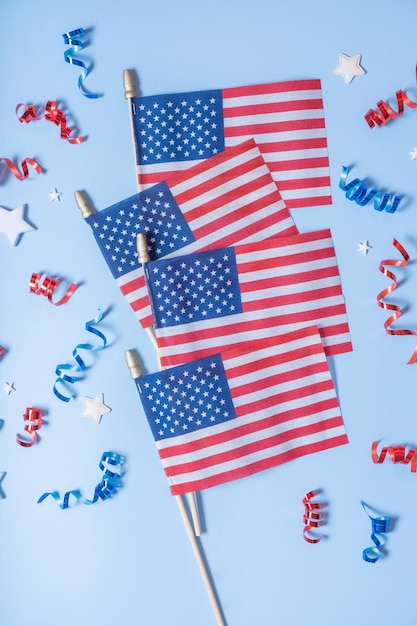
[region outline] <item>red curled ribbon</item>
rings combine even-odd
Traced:
[[[42,284],[40,284],[41,277],[41,273],[33,273],[31,277],[29,289],[31,293],[38,295],[44,295],[50,302],[56,306],[59,306],[67,302],[77,288],[76,283],[71,283],[66,292],[60,300],[55,303],[52,299],[53,293],[60,283],[60,279],[54,278],[47,276],[43,279]]]
[[[0,357],[2,357],[4,353],[4,349],[1,345],[0,347]]]
[[[51,122],[60,127],[60,135],[62,139],[66,140],[71,144],[79,144],[85,139],[82,137],[78,137],[70,139],[70,136],[74,129],[68,127],[66,117],[64,113],[57,105],[57,101],[48,100],[45,106],[44,116],[46,120]],[[41,119],[42,115],[38,115],[35,105],[25,105],[20,103],[16,107],[16,114],[19,115],[18,110],[19,112],[20,107],[25,106],[24,113],[18,117],[20,123],[28,123],[32,121]]]
[[[417,449],[410,448],[406,455],[406,447],[402,445],[383,447],[379,455],[377,451],[378,441],[372,443],[371,453],[373,462],[377,464],[383,464],[387,454],[390,456],[393,463],[408,464],[410,463],[411,472],[417,472]]]
[[[29,441],[22,439],[20,435],[16,433],[16,439],[17,443],[23,447],[31,447],[39,439],[38,435],[36,431],[40,429],[42,425],[42,412],[39,408],[28,407],[23,417],[24,420],[29,423],[25,425],[24,430],[29,433],[32,437],[33,441]]]
[[[318,490],[312,490],[305,495],[302,501],[304,505],[304,511],[303,522],[305,525],[303,532],[303,538],[308,542],[314,544],[320,542],[322,537],[313,537],[309,536],[309,532],[317,528],[323,524],[324,517],[322,511],[324,504],[322,503],[312,503],[311,500],[321,492]]]
[[[19,170],[13,162],[9,159],[4,157],[0,157],[0,161],[4,161],[9,168],[12,173],[17,179],[21,181],[28,178],[29,174],[28,165],[32,166],[37,172],[39,175],[42,171],[42,168],[39,163],[35,160],[31,158],[26,158],[22,161],[21,168],[22,166],[23,176]]]
[[[395,119],[404,113],[404,104],[411,108],[417,108],[417,104],[410,100],[410,99],[403,90],[396,91],[396,96],[398,108],[398,112],[395,112],[385,101],[381,100],[377,102],[378,111],[371,109],[364,116],[370,128],[377,126],[381,126],[387,123],[391,119]],[[416,66],[416,80],[417,78],[417,64]]]
[[[388,334],[401,336],[406,335],[417,335],[415,331],[406,329],[394,330],[389,328],[402,314],[401,308],[397,305],[390,303],[382,302],[383,298],[395,290],[397,286],[396,277],[394,273],[384,267],[386,265],[398,267],[404,267],[408,265],[410,258],[404,247],[394,238],[393,240],[393,244],[403,257],[403,260],[391,260],[389,259],[381,261],[379,267],[380,272],[393,281],[389,286],[380,292],[377,296],[377,301],[379,306],[387,310],[394,311],[387,319],[384,323],[385,330]],[[417,345],[407,363],[408,364],[413,364],[417,359]]]

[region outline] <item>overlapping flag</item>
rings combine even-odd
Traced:
[[[145,233],[151,260],[212,247],[232,245],[237,242],[259,241],[273,236],[293,234],[298,232],[290,213],[282,199],[258,148],[253,139],[231,148],[169,179],[117,203],[87,218],[102,253],[118,285],[144,327],[149,327],[153,321],[142,267],[137,264],[136,239],[138,233]]]
[[[186,169],[198,161],[209,157],[250,138],[254,138],[261,151],[275,181],[288,208],[321,206],[331,204],[330,176],[324,113],[320,79],[279,82],[223,89],[140,97],[131,100],[136,146],[136,160],[138,180],[141,187],[165,180],[175,172]]]
[[[281,336],[277,345],[275,338],[258,341],[252,350],[244,346],[223,353],[200,358],[190,362],[137,378],[136,382],[143,407],[153,433],[159,455],[173,495],[199,490],[249,475],[281,464],[299,457],[348,443],[347,437],[336,394],[317,327],[308,326]]]
[[[153,308],[155,331],[162,366],[174,365],[202,356],[224,351],[233,346],[241,347],[263,338],[275,338],[279,350],[281,334],[311,324],[316,324],[319,328],[326,354],[333,355],[352,350],[346,309],[335,252],[330,230],[325,230],[286,237],[280,237],[250,244],[238,244],[234,246],[163,259],[148,263],[146,267],[147,282]]]

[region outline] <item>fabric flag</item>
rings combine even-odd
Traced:
[[[176,365],[197,357],[205,356],[267,337],[272,337],[315,323],[319,328],[327,356],[352,350],[345,304],[335,252],[330,229],[320,231],[179,256],[168,260],[163,259],[146,264],[148,288],[153,309],[155,332],[162,366]]]
[[[200,163],[188,170],[105,209],[87,218],[102,253],[118,285],[145,328],[153,323],[143,270],[138,264],[136,248],[136,237],[139,232],[145,233],[151,259],[174,256],[179,250],[184,253],[220,245],[232,245],[238,241],[249,242],[280,235],[293,234],[298,232],[293,220],[283,201],[254,140],[250,140]]]
[[[169,174],[189,167],[197,161],[222,152],[226,147],[233,146],[249,138],[255,139],[289,209],[331,204],[330,174],[321,84],[319,79],[291,81],[225,89],[140,97],[131,99],[132,114],[136,149],[136,160],[138,180],[141,188],[166,179]]]
[[[254,351],[235,349],[221,355],[216,354],[135,379],[144,410],[150,425],[163,466],[174,495],[196,491],[274,467],[299,457],[348,443],[347,437],[336,394],[317,327],[311,326],[280,336],[278,346],[276,340],[266,339],[258,342]]]

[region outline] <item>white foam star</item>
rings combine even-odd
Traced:
[[[50,193],[49,191],[50,201],[60,201],[60,196],[62,192],[59,192],[55,187]]]
[[[3,387],[3,389],[7,394],[8,395],[12,392],[10,391],[15,391],[14,384],[13,382],[11,383],[6,382]]]
[[[351,57],[342,53],[340,55],[340,63],[333,71],[333,73],[339,75],[343,76],[346,84],[348,84],[352,81],[354,77],[365,74],[365,70],[361,67],[360,63],[361,59],[361,54],[358,54]]]
[[[366,255],[371,247],[367,241],[364,242],[358,243],[358,252],[362,252],[365,256]]]
[[[410,152],[410,153],[412,160],[417,159],[417,147],[415,148],[414,149],[414,150]]]
[[[84,397],[83,401],[85,409],[81,415],[85,417],[91,417],[95,420],[97,424],[100,423],[101,417],[112,410],[104,404],[104,397],[102,392],[93,398],[88,397]]]
[[[21,234],[27,232],[35,230],[28,222],[26,222],[23,216],[24,210],[24,205],[22,205],[13,210],[10,210],[0,207],[0,232],[5,233],[12,245],[16,245]]]

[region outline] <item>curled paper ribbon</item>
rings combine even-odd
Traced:
[[[4,353],[4,349],[1,345],[0,347],[0,359],[3,355]]]
[[[396,210],[400,201],[401,197],[397,195],[395,195],[392,200],[391,194],[387,193],[382,194],[380,190],[373,188],[368,193],[368,186],[361,180],[356,178],[348,184],[346,184],[346,180],[349,168],[343,165],[339,182],[339,186],[345,193],[347,199],[355,202],[360,206],[364,206],[372,200],[373,200],[375,210],[380,211],[384,210],[389,213],[394,213]]]
[[[70,136],[74,129],[68,127],[66,117],[61,109],[57,107],[57,102],[49,100],[45,106],[44,116],[46,120],[51,122],[60,127],[60,135],[62,139],[66,140],[71,144],[80,144],[84,139],[83,137],[78,137],[70,139]],[[39,120],[42,116],[38,114],[34,105],[25,105],[21,103],[16,106],[16,114],[19,115],[19,110],[23,105],[25,108],[24,112],[18,118],[21,123],[28,123],[34,120]]]
[[[362,554],[363,560],[373,563],[377,562],[382,555],[382,551],[379,546],[383,545],[377,536],[389,532],[391,523],[391,518],[387,516],[372,517],[369,513],[367,505],[362,500],[361,503],[364,509],[364,510],[370,519],[372,524],[371,533],[371,538],[375,545],[365,549]]]
[[[397,113],[383,100],[378,101],[376,106],[379,110],[370,109],[364,116],[370,128],[384,125],[392,119],[395,119],[404,113],[404,105],[405,105],[411,108],[417,108],[417,103],[410,100],[410,99],[403,90],[396,91],[396,97],[398,109]],[[417,77],[417,65],[416,67],[416,79]]]
[[[412,448],[411,447],[406,455],[406,447],[402,445],[383,447],[379,455],[377,451],[379,441],[374,441],[371,449],[372,459],[375,464],[382,464],[388,453],[393,463],[408,464],[410,463],[411,472],[417,472],[417,450]]]
[[[403,257],[403,260],[391,260],[387,259],[380,262],[379,271],[392,281],[391,285],[380,292],[377,296],[377,302],[380,307],[393,312],[384,323],[385,330],[388,334],[401,336],[406,335],[417,335],[415,331],[406,329],[394,330],[389,328],[402,314],[401,308],[395,304],[383,302],[382,299],[396,289],[397,285],[395,274],[386,268],[385,265],[400,267],[404,267],[408,265],[410,259],[408,254],[404,247],[394,238],[393,240],[393,244]],[[407,363],[408,364],[413,364],[417,358],[417,345]]]
[[[27,407],[23,418],[27,423],[23,429],[30,434],[33,440],[34,441],[29,441],[22,439],[20,435],[16,433],[16,439],[17,443],[23,447],[31,447],[38,439],[38,435],[36,431],[40,429],[42,425],[42,412],[39,408]]]
[[[66,396],[59,392],[56,386],[59,383],[70,383],[72,384],[79,380],[79,377],[66,374],[66,371],[76,372],[78,373],[84,371],[87,367],[79,353],[79,350],[97,351],[104,349],[107,343],[105,335],[95,328],[94,325],[99,323],[103,317],[103,312],[99,309],[98,314],[94,319],[86,322],[85,327],[87,331],[92,333],[99,337],[102,341],[103,345],[94,346],[94,345],[87,343],[80,343],[74,348],[72,353],[74,358],[78,365],[62,364],[57,365],[55,372],[58,377],[55,381],[53,389],[56,396],[61,400],[65,402],[69,402],[73,396]]]
[[[37,500],[40,504],[44,499],[50,495],[57,501],[61,509],[66,509],[69,505],[69,499],[71,495],[84,504],[89,505],[93,504],[100,499],[104,501],[114,495],[117,490],[120,486],[121,474],[121,467],[125,460],[125,456],[109,451],[103,453],[99,465],[100,469],[104,472],[101,482],[95,488],[93,498],[90,500],[84,497],[79,490],[67,491],[62,499],[58,492],[46,492]],[[109,470],[108,466],[112,467]]]
[[[0,161],[4,161],[12,173],[17,179],[21,181],[28,178],[29,174],[28,165],[34,168],[39,175],[42,171],[42,168],[39,163],[35,160],[28,157],[23,160],[21,165],[23,173],[22,175],[19,170],[15,164],[10,159],[3,157],[2,159],[0,156]]]
[[[312,490],[305,495],[302,501],[304,505],[303,523],[305,524],[303,532],[303,538],[308,542],[314,544],[320,542],[322,537],[312,537],[309,533],[323,524],[323,504],[318,502],[312,503],[311,500],[321,492],[317,490]]]
[[[50,302],[56,306],[59,306],[67,302],[77,288],[76,283],[71,283],[60,300],[54,302],[52,298],[54,292],[60,283],[60,279],[54,278],[47,276],[44,277],[41,284],[42,273],[33,273],[30,280],[29,291],[37,295],[44,295]]]
[[[83,95],[88,98],[97,98],[101,96],[98,94],[87,93],[83,87],[83,82],[88,75],[89,71],[85,63],[81,60],[74,57],[74,52],[77,52],[83,49],[84,45],[79,37],[85,37],[85,32],[83,28],[79,28],[69,32],[62,34],[65,44],[72,46],[71,48],[64,53],[64,58],[67,63],[81,67],[81,73],[78,79],[78,86],[82,94]]]

